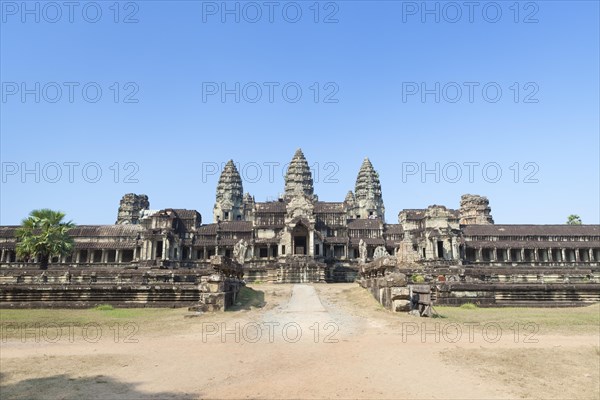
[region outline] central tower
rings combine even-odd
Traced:
[[[312,175],[307,161],[301,149],[297,149],[288,167],[285,178],[285,192],[284,196],[285,200],[290,200],[299,192],[301,192],[310,199],[314,199],[314,191]]]
[[[225,221],[242,220],[244,217],[243,192],[242,180],[233,160],[229,160],[223,169],[218,182],[216,193],[216,200],[213,211],[214,217],[214,222]]]
[[[355,206],[354,213],[354,218],[364,218],[385,220],[385,208],[383,203],[381,186],[379,176],[369,159],[365,158],[358,173],[355,185],[354,202]]]

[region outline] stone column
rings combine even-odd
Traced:
[[[523,248],[520,249],[521,257],[521,262],[524,262],[525,260],[525,249]]]
[[[576,262],[580,262],[580,249],[574,249],[575,256],[575,260]]]
[[[597,261],[594,258],[594,256],[593,249],[591,248],[587,251],[589,251],[589,260],[590,262]]]
[[[498,248],[494,247],[491,255],[492,261],[496,262],[497,260],[497,249]]]
[[[506,258],[507,262],[511,262],[512,260],[511,253],[512,249],[510,247],[506,249],[507,253],[507,257]]]
[[[561,260],[562,262],[566,262],[566,252],[564,248],[562,248],[561,251]]]
[[[115,252],[115,263],[121,263],[121,251],[118,249],[116,249]]]
[[[168,259],[168,253],[167,255],[168,247],[167,242],[168,242],[165,237],[162,243],[163,247],[162,252],[162,259]]]
[[[308,246],[309,248],[307,252],[307,255],[314,257],[315,256],[314,251],[314,231],[311,230],[309,233],[309,242]]]
[[[460,257],[458,246],[458,244],[455,237],[452,237],[451,240],[451,246],[452,252],[450,256],[450,259],[455,260],[459,259]]]
[[[535,248],[537,249],[533,249],[534,259],[535,262],[538,262],[539,260],[539,249]]]
[[[476,251],[476,260],[474,261],[479,262],[482,260],[482,248],[477,248]]]
[[[548,256],[548,260],[549,262],[553,262],[554,261],[553,259],[552,248],[548,248],[550,249],[547,249]]]

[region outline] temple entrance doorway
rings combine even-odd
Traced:
[[[293,240],[293,255],[307,255],[308,235],[308,229],[303,225],[299,224],[294,227],[292,234]]]

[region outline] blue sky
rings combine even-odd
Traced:
[[[423,2],[375,1],[309,2],[274,2],[272,20],[265,2],[227,2],[228,14],[223,12],[224,2],[176,1],[119,2],[117,15],[114,1],[82,2],[72,10],[44,2],[23,3],[2,1],[0,78],[2,82],[0,154],[2,165],[0,224],[17,224],[33,209],[45,207],[62,210],[77,224],[109,224],[115,221],[120,197],[129,192],[148,194],[152,208],[196,208],[211,223],[217,175],[212,171],[231,158],[238,162],[244,179],[244,189],[262,202],[283,192],[283,169],[299,146],[315,169],[315,191],[323,201],[342,201],[353,185],[362,160],[368,156],[380,174],[388,222],[396,222],[399,210],[441,204],[457,209],[461,193],[488,195],[496,223],[564,223],[568,214],[580,214],[585,224],[600,222],[599,7],[596,1],[478,2],[472,12],[461,2],[427,2],[428,14]]]

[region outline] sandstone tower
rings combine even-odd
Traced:
[[[213,210],[214,222],[221,221],[225,221],[244,220],[243,193],[242,179],[233,161],[229,160],[225,166],[220,176],[217,187],[216,194],[216,202]]]
[[[312,174],[307,161],[301,149],[297,149],[288,167],[285,178],[285,194],[284,196],[287,201],[293,198],[296,191],[304,193],[308,198],[315,199],[314,192]]]
[[[116,224],[137,224],[140,218],[141,211],[149,209],[149,203],[148,196],[143,194],[139,195],[132,193],[124,195],[120,201],[120,205],[118,211],[118,215]]]
[[[369,159],[365,157],[360,169],[356,180],[354,196],[349,193],[346,197],[346,202],[352,203],[352,197],[354,197],[353,201],[355,206],[350,217],[354,218],[373,219],[379,219],[384,220],[385,212],[385,208],[383,203],[381,186],[379,176]]]
[[[477,195],[465,194],[461,196],[460,207],[460,225],[477,225],[494,224],[489,205],[489,201],[486,197]]]

